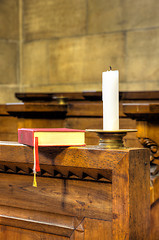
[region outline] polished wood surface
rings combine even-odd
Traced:
[[[38,188],[32,187],[33,177],[32,171],[33,163],[33,151],[32,147],[12,142],[0,142],[0,186],[2,194],[0,196],[0,236],[2,240],[11,239],[21,240],[25,239],[29,240],[34,239],[78,239],[86,240],[133,239],[149,239],[150,221],[149,171],[149,153],[147,149],[135,149],[109,150],[99,149],[94,146],[61,148],[59,147],[39,148],[39,152],[41,172],[37,176]]]
[[[6,108],[6,104],[0,104],[0,140],[8,140],[13,141],[17,139],[17,134],[18,122],[17,118],[12,116],[8,113]]]
[[[78,100],[82,99],[87,100],[102,100],[102,92],[100,91],[85,91],[81,92],[65,92],[47,93],[43,93],[23,92],[15,93],[16,98],[24,102],[40,101],[46,101],[51,100],[57,98],[66,98],[70,100],[74,99],[78,99]],[[129,100],[127,101],[134,100],[139,100],[143,101],[148,100],[159,100],[159,91],[120,91],[119,94],[119,99],[122,100]]]
[[[148,102],[146,103],[123,103],[123,111],[127,116],[131,116],[131,118],[147,120],[157,118],[158,120],[159,114],[159,102],[154,103]]]
[[[158,200],[154,202],[151,206],[151,240],[157,240],[159,237],[159,227],[158,222],[159,224],[159,198]]]
[[[123,110],[126,115],[136,120],[136,124],[138,132],[137,131],[137,136],[141,143],[144,147],[150,149],[150,162],[151,166],[150,169],[151,173],[150,176],[151,182],[151,186],[150,191],[151,195],[151,239],[158,239],[159,237],[159,209],[158,205],[159,199],[159,120],[159,103],[124,103],[123,106]]]

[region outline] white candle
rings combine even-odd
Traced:
[[[114,131],[119,130],[119,71],[117,70],[113,71],[111,70],[102,73],[102,90],[103,110],[103,130],[108,131]]]

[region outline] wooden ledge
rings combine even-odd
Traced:
[[[87,146],[85,147],[39,147],[39,152],[40,164],[52,166],[77,167],[81,168],[102,169],[108,169],[112,170],[115,166],[115,165],[119,163],[122,158],[127,155],[127,153],[134,149],[115,150],[111,150],[99,149],[94,146]],[[33,147],[28,146],[14,142],[0,141],[0,162],[24,163],[28,164],[33,162]]]
[[[41,172],[38,173],[39,176],[45,177],[51,177],[73,179],[79,179],[88,181],[88,180],[105,182],[112,182],[112,172],[121,161],[128,156],[129,152],[137,151],[145,151],[147,155],[148,150],[142,149],[134,149],[112,150],[99,149],[94,146],[87,146],[85,147],[39,147],[39,155]],[[33,161],[33,147],[28,146],[14,142],[7,142],[3,141],[5,142],[0,142],[0,171],[6,173],[11,173],[32,175]]]

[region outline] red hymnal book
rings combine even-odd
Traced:
[[[34,176],[33,187],[37,187],[36,177],[36,173],[40,171],[39,158],[38,150],[38,146],[84,146],[85,144],[85,130],[72,129],[64,128],[20,128],[22,129],[18,129],[18,142],[24,144],[35,147],[34,148],[34,163],[33,170]]]
[[[24,144],[32,146],[34,146],[34,141],[36,136],[38,139],[38,146],[84,146],[85,144],[85,130],[74,129],[62,128],[20,128],[22,129],[18,129],[18,142]]]

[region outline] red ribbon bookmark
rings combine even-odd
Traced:
[[[35,137],[34,140],[34,150],[33,148],[34,156],[34,161],[33,172],[34,174],[33,187],[37,187],[36,174],[36,173],[40,171],[39,161],[38,146],[38,137]]]
[[[39,158],[38,149],[38,137],[35,137],[35,146],[34,144],[35,152],[35,158],[36,168],[36,172],[40,172]]]

